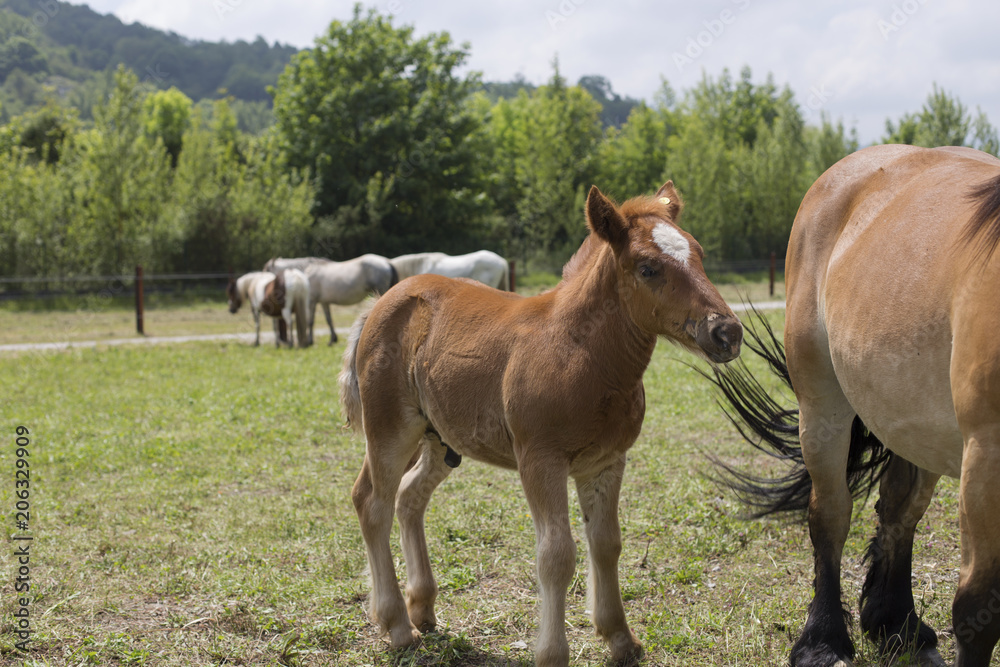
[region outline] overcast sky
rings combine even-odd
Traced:
[[[394,16],[397,24],[413,24],[418,34],[447,31],[456,43],[470,43],[469,69],[481,71],[485,80],[511,80],[519,73],[533,83],[543,83],[551,74],[551,62],[557,54],[562,74],[572,82],[589,73],[607,76],[617,93],[651,101],[664,77],[678,93],[696,84],[704,72],[715,78],[726,67],[735,75],[747,64],[759,83],[771,72],[779,85],[790,85],[809,122],[817,122],[821,110],[857,128],[863,145],[881,138],[886,118],[919,109],[935,81],[974,111],[979,105],[994,125],[1000,125],[1000,4],[994,0],[820,0],[814,3],[789,0],[710,0],[706,2],[655,2],[651,0],[509,0],[503,2],[380,0],[365,5]],[[94,10],[201,40],[267,39],[306,48],[334,19],[349,20],[354,2],[336,0],[88,0]]]

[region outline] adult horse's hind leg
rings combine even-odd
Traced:
[[[451,469],[444,461],[446,450],[436,436],[429,434],[423,438],[419,457],[414,465],[404,476],[396,497],[396,510],[400,525],[401,541],[407,570],[406,604],[410,620],[421,632],[431,631],[436,625],[434,605],[438,590],[431,568],[424,528],[424,515],[431,496],[436,488],[450,473]]]
[[[915,648],[921,665],[945,665],[936,649],[937,639],[935,632],[920,620],[916,613],[912,591],[911,575],[912,553],[915,528],[927,509],[940,476],[920,468],[894,455],[881,480],[877,505],[878,527],[866,556],[870,566],[861,594],[861,628],[877,644],[883,657],[895,658]]]
[[[529,504],[536,532],[536,564],[540,590],[540,626],[535,648],[536,667],[566,667],[569,663],[569,651],[565,627],[565,606],[567,590],[575,570],[576,549],[570,526],[568,508],[568,461],[528,455],[534,450],[527,444],[517,463],[524,491]]]
[[[410,621],[399,587],[390,546],[390,536],[393,519],[396,494],[405,470],[416,450],[424,429],[423,424],[399,428],[392,432],[378,426],[387,422],[365,415],[365,427],[367,438],[366,453],[362,469],[352,491],[352,499],[358,515],[363,537],[365,541],[372,579],[372,594],[370,598],[370,613],[373,620],[389,634],[394,647],[408,646],[419,639],[419,633]]]
[[[625,467],[625,455],[615,463],[592,477],[576,480],[578,495],[583,515],[588,546],[588,602],[596,632],[608,642],[613,662],[621,665],[634,663],[643,653],[642,645],[628,627],[619,586],[618,563],[621,550],[621,535],[618,517],[618,507],[620,488]]]
[[[841,562],[843,549],[849,530],[853,502],[846,476],[852,424],[855,415],[838,387],[827,387],[826,394],[806,393],[796,384],[800,407],[800,439],[803,456],[812,484],[808,513],[809,531],[814,550],[814,597],[810,605],[806,624],[792,650],[790,663],[794,667],[838,667],[851,664],[854,654],[854,647],[847,629],[847,613],[843,606],[841,595]]]
[[[329,304],[323,302],[322,307],[330,331],[331,337],[328,345],[331,346],[338,341],[338,337],[335,331],[334,323],[333,323]]]
[[[966,439],[962,463],[960,490],[960,517],[962,562],[957,593],[953,603],[953,624],[958,645],[956,667],[987,667],[1000,636],[1000,525],[996,519],[1000,503],[1000,417],[999,413],[991,424],[978,424],[966,430]]]

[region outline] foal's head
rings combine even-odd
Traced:
[[[587,199],[587,219],[592,232],[612,247],[619,275],[620,294],[634,322],[646,332],[664,336],[712,362],[727,362],[739,356],[742,339],[742,325],[707,276],[702,263],[704,253],[697,241],[677,224],[683,205],[672,181],[667,181],[654,196],[631,199],[618,208],[594,186]]]
[[[230,313],[234,314],[238,311],[242,304],[242,300],[238,290],[236,280],[231,279],[227,286],[228,305]]]

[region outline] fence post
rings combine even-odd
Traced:
[[[512,260],[508,260],[509,276],[509,292],[516,292],[516,260],[510,259]]]
[[[135,288],[136,320],[137,334],[144,335],[144,329],[143,276],[143,270],[141,265],[137,265],[135,271]]]
[[[774,297],[775,287],[775,271],[776,261],[775,252],[772,251],[770,254],[769,277],[769,292],[770,296]]]

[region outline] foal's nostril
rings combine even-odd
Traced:
[[[717,348],[727,352],[739,347],[742,341],[742,326],[738,319],[727,319],[716,322],[710,331],[710,338]]]
[[[729,336],[725,326],[715,326],[711,332],[712,341],[721,349],[728,350],[730,346]]]

